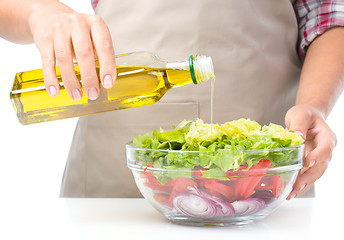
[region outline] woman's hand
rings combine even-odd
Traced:
[[[59,94],[60,86],[56,77],[55,66],[57,64],[61,73],[63,83],[66,90],[71,98],[76,101],[80,100],[83,94],[78,80],[75,74],[74,68],[73,57],[77,60],[81,75],[83,89],[87,97],[92,100],[96,99],[99,94],[99,80],[96,72],[95,57],[96,54],[99,60],[100,72],[99,76],[102,84],[105,88],[111,88],[114,84],[116,77],[116,73],[114,51],[109,30],[103,20],[98,16],[79,13],[58,1],[37,1],[33,5],[27,20],[32,34],[33,39],[40,52],[42,61],[45,86],[50,96],[54,97]]]
[[[304,162],[303,167],[300,171],[292,190],[287,199],[289,199],[300,195],[308,190],[312,186],[315,181],[321,177],[327,168],[332,156],[332,152],[336,144],[336,136],[327,124],[323,115],[314,107],[310,105],[296,105],[287,112],[285,120],[287,128],[297,132],[305,139],[305,145]]]

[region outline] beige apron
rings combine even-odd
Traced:
[[[216,77],[214,105],[214,122],[221,123],[244,117],[256,120],[263,124],[271,122],[283,124],[286,111],[294,104],[301,66],[296,49],[298,31],[296,18],[290,0],[216,0],[175,0],[171,1],[151,0],[142,1],[134,0],[100,0],[96,13],[102,17],[108,25],[112,35],[116,54],[145,50],[155,53],[163,59],[171,60],[185,58],[192,54],[202,54],[212,56]],[[169,91],[158,104],[134,109],[122,110],[88,116],[79,119],[64,175],[61,192],[62,197],[137,197],[141,196],[126,165],[125,144],[138,135],[160,128],[168,129],[184,119],[193,120],[200,117],[208,123],[210,120],[210,82],[197,85],[190,85]]]

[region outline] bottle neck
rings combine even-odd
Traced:
[[[189,70],[191,75],[191,78],[194,84],[197,84],[201,82],[205,82],[209,80],[210,79],[215,79],[213,65],[211,57],[209,57],[202,55],[191,55],[187,61],[175,62],[167,62],[166,64],[166,68],[174,69],[178,69]]]
[[[201,82],[205,82],[209,80],[210,79],[215,79],[213,65],[211,57],[209,57],[201,55],[197,55],[195,56],[191,55],[189,58],[189,64],[191,76],[194,83],[195,84],[197,84]]]

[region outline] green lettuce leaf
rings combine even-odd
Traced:
[[[172,130],[166,131],[160,129],[160,131],[155,130],[150,134],[138,135],[132,140],[134,146],[146,149],[178,150],[176,151],[155,151],[143,150],[138,152],[136,157],[141,161],[142,166],[149,164],[153,164],[155,168],[168,169],[173,169],[174,171],[155,172],[158,180],[162,183],[180,176],[187,177],[191,177],[192,169],[196,167],[201,167],[206,169],[202,171],[203,177],[212,178],[225,177],[226,171],[239,169],[240,165],[247,164],[248,168],[257,163],[262,159],[269,159],[272,163],[271,167],[289,165],[297,161],[298,149],[282,149],[288,147],[297,146],[303,144],[303,140],[301,136],[294,132],[285,130],[283,127],[272,123],[267,126],[262,127],[256,122],[249,119],[240,119],[222,124],[206,124],[200,118],[195,121],[183,121]],[[270,149],[281,149],[277,151],[270,151]]]

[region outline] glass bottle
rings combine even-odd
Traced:
[[[147,52],[135,52],[116,56],[116,65],[118,77],[113,88],[107,89],[101,87],[99,97],[95,100],[88,100],[84,93],[81,100],[77,101],[73,101],[69,96],[63,85],[58,67],[56,67],[56,72],[60,85],[60,94],[56,97],[50,97],[45,89],[42,69],[35,70],[17,73],[15,77],[13,86],[10,96],[18,118],[20,122],[24,125],[86,115],[91,114],[115,110],[138,107],[156,103],[169,89],[193,83],[196,84],[206,81],[214,77],[214,73],[212,61],[210,57],[202,56],[191,56],[186,60],[177,62],[160,60],[155,54]],[[75,70],[77,78],[81,81],[79,68],[75,63]],[[99,73],[99,66],[96,71]]]

